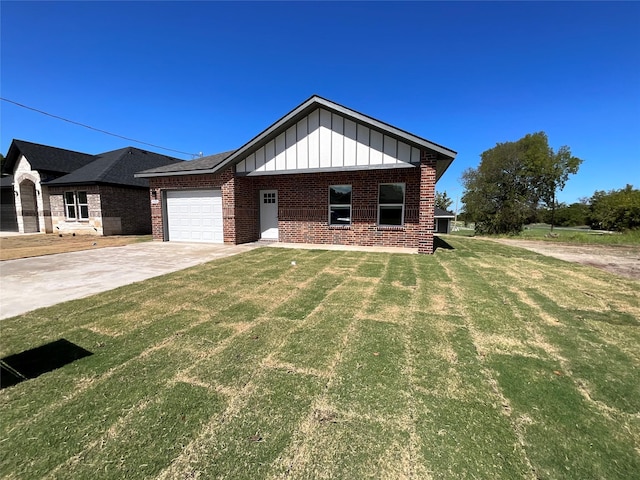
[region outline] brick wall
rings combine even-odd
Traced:
[[[85,186],[74,186],[62,187],[52,186],[48,187],[48,194],[51,211],[51,216],[53,233],[103,235],[103,227],[102,214],[100,200],[100,187],[97,185],[87,185]],[[64,201],[64,193],[68,191],[76,192],[81,191],[87,192],[87,199],[89,211],[89,216],[88,220],[67,220]]]
[[[244,243],[259,240],[260,233],[259,190],[278,189],[279,242],[379,246],[393,246],[417,248],[420,253],[433,253],[436,162],[435,156],[422,151],[420,167],[411,168],[255,176],[234,176],[231,168],[215,175],[209,174],[150,178],[151,221],[153,237],[158,240],[166,240],[163,211],[164,192],[168,190],[201,189],[220,188],[223,202],[223,230],[225,243]],[[379,183],[406,183],[404,225],[400,227],[381,227],[377,225]],[[352,184],[352,224],[348,226],[328,226],[328,193],[329,185]]]
[[[224,242],[233,244],[246,242],[237,242],[235,233],[236,229],[235,200],[235,180],[231,168],[217,174],[187,175],[168,177],[158,177],[150,178],[150,187],[148,200],[151,204],[151,213],[152,235],[155,240],[168,240],[165,235],[163,210],[164,206],[164,192],[171,190],[208,189],[220,188],[223,202],[223,228]]]
[[[104,233],[106,235],[116,234],[129,235],[138,235],[151,233],[151,211],[148,196],[148,189],[132,188],[104,185],[99,186],[101,206]]]
[[[419,222],[420,168],[402,168],[359,171],[236,177],[237,232],[239,241],[253,241],[259,239],[259,190],[278,189],[279,242],[300,243],[393,246],[417,248],[419,241]],[[377,215],[378,191],[380,183],[405,183],[405,221],[403,227],[381,227],[377,225]],[[347,184],[352,185],[352,224],[348,226],[328,226],[328,196],[329,186]]]
[[[87,186],[49,187],[49,199],[51,207],[51,215],[54,233],[67,233],[105,235],[134,235],[151,233],[151,213],[147,189],[132,188],[104,185],[85,185]],[[64,194],[68,191],[86,191],[89,210],[89,219],[79,221],[67,220],[64,203]]]
[[[432,254],[434,250],[434,229],[435,199],[436,167],[436,156],[423,151],[421,153],[420,178],[419,211],[419,242],[418,249],[419,253],[423,253]]]

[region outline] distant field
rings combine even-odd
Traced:
[[[538,240],[554,242],[560,242],[586,244],[615,245],[640,245],[640,229],[624,232],[625,233],[596,231],[586,228],[554,227],[552,233],[549,225],[541,224],[534,224],[532,225],[527,225],[523,231],[519,235],[505,236],[506,237],[515,239]],[[450,232],[452,235],[461,236],[474,236],[475,232],[472,228],[460,226],[459,230]]]
[[[21,368],[14,355],[26,351],[48,372],[0,390],[0,478],[129,479],[281,479],[632,479],[640,473],[640,282],[493,242],[448,236],[434,256],[264,248],[2,321],[0,357],[17,372]],[[44,345],[83,357],[54,369],[52,357],[35,348]]]

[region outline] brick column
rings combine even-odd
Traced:
[[[161,178],[150,178],[149,181],[150,187],[149,194],[149,198],[151,210],[151,218],[152,238],[155,240],[162,241],[166,240],[164,237],[163,210],[162,201],[162,191],[163,183]]]
[[[420,189],[419,222],[420,228],[418,236],[418,252],[422,254],[432,254],[434,250],[434,244],[433,244],[435,197],[436,169],[436,156],[425,151],[421,151],[420,176]]]

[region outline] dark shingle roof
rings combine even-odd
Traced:
[[[8,175],[6,176],[2,176],[0,179],[0,186],[1,188],[5,188],[12,187],[14,179],[13,175]]]
[[[69,173],[88,164],[95,159],[93,155],[83,153],[20,140],[14,139],[10,147],[5,161],[3,167],[3,172],[12,174],[15,163],[19,160],[20,154],[24,155],[29,162],[33,170],[52,172],[64,174]]]
[[[192,171],[196,173],[200,170],[211,170],[221,163],[228,157],[236,151],[232,150],[230,151],[224,152],[200,158],[195,160],[187,161],[145,170],[143,171],[138,170],[140,174],[145,176],[154,176],[149,174],[153,174],[157,173],[164,174],[171,172],[190,172]]]
[[[46,185],[53,186],[91,184],[112,184],[136,187],[149,187],[148,179],[134,177],[135,173],[145,169],[162,167],[172,164],[181,164],[187,162],[171,157],[143,150],[133,147],[128,147],[104,153],[92,157],[94,161],[66,175],[46,183]]]
[[[437,217],[455,217],[454,213],[449,212],[449,211],[442,209],[438,207],[435,207],[435,211],[434,216]]]

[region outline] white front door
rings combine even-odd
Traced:
[[[277,190],[260,190],[260,221],[261,239],[278,240],[278,207]]]

